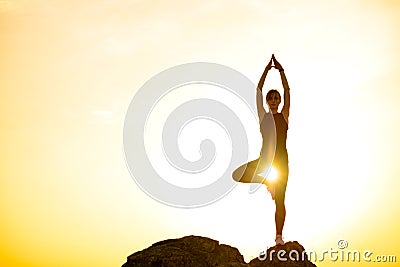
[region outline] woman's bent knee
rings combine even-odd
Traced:
[[[240,167],[239,168],[235,170],[232,174],[232,177],[234,181],[239,182],[240,182],[241,179],[244,172],[244,170],[239,170],[243,168]]]

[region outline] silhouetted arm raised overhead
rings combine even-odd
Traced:
[[[274,64],[275,68],[279,70],[281,78],[283,89],[284,87],[284,97],[283,95],[284,100],[284,104],[281,112],[285,119],[287,123],[289,122],[290,102],[290,90],[287,79],[286,78],[283,67],[282,66],[276,59],[274,55],[272,57],[273,61],[274,59]]]
[[[272,67],[272,57],[265,69],[259,81],[257,88],[256,99],[257,109],[259,120],[260,125],[261,123],[263,118],[266,112],[264,108],[263,103],[262,89],[264,85],[265,80],[268,72]]]

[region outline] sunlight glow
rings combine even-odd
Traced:
[[[273,182],[276,181],[276,180],[278,176],[278,171],[275,169],[277,168],[271,167],[269,171],[264,171],[265,175],[266,173],[266,178],[269,182]]]

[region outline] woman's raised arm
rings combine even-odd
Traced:
[[[287,123],[288,123],[289,119],[290,103],[290,88],[288,84],[288,82],[285,75],[284,70],[282,66],[276,59],[274,55],[273,54],[272,59],[273,59],[275,68],[279,70],[281,78],[283,89],[284,87],[284,104],[281,112],[283,115]]]
[[[257,88],[256,98],[257,110],[259,119],[259,123],[261,124],[263,116],[264,116],[266,112],[264,108],[263,103],[262,89],[264,85],[265,80],[268,72],[272,67],[272,57],[265,69],[259,81]]]

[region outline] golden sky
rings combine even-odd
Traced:
[[[238,248],[247,259],[254,257],[267,245],[272,245],[274,236],[273,205],[264,189],[249,196],[248,185],[239,185],[225,198],[207,207],[183,210],[162,205],[150,198],[137,187],[126,168],[123,151],[122,134],[125,112],[137,89],[151,77],[164,69],[183,63],[200,61],[224,64],[243,73],[256,83],[271,54],[275,54],[285,68],[292,94],[291,117],[288,144],[291,170],[287,192],[287,218],[284,234],[286,240],[297,240],[309,249],[322,250],[334,247],[339,239],[347,240],[351,249],[370,250],[377,254],[400,255],[399,208],[400,166],[397,162],[400,149],[400,109],[397,102],[400,98],[400,39],[399,32],[400,2],[395,0],[283,1],[148,1],[133,0],[73,1],[28,0],[22,1],[0,0],[0,127],[1,141],[0,212],[0,266],[14,267],[79,266],[120,266],[130,254],[160,240],[192,234],[207,236]],[[278,78],[272,74],[265,87],[280,87]],[[317,266],[331,266],[331,262],[322,262]]]

